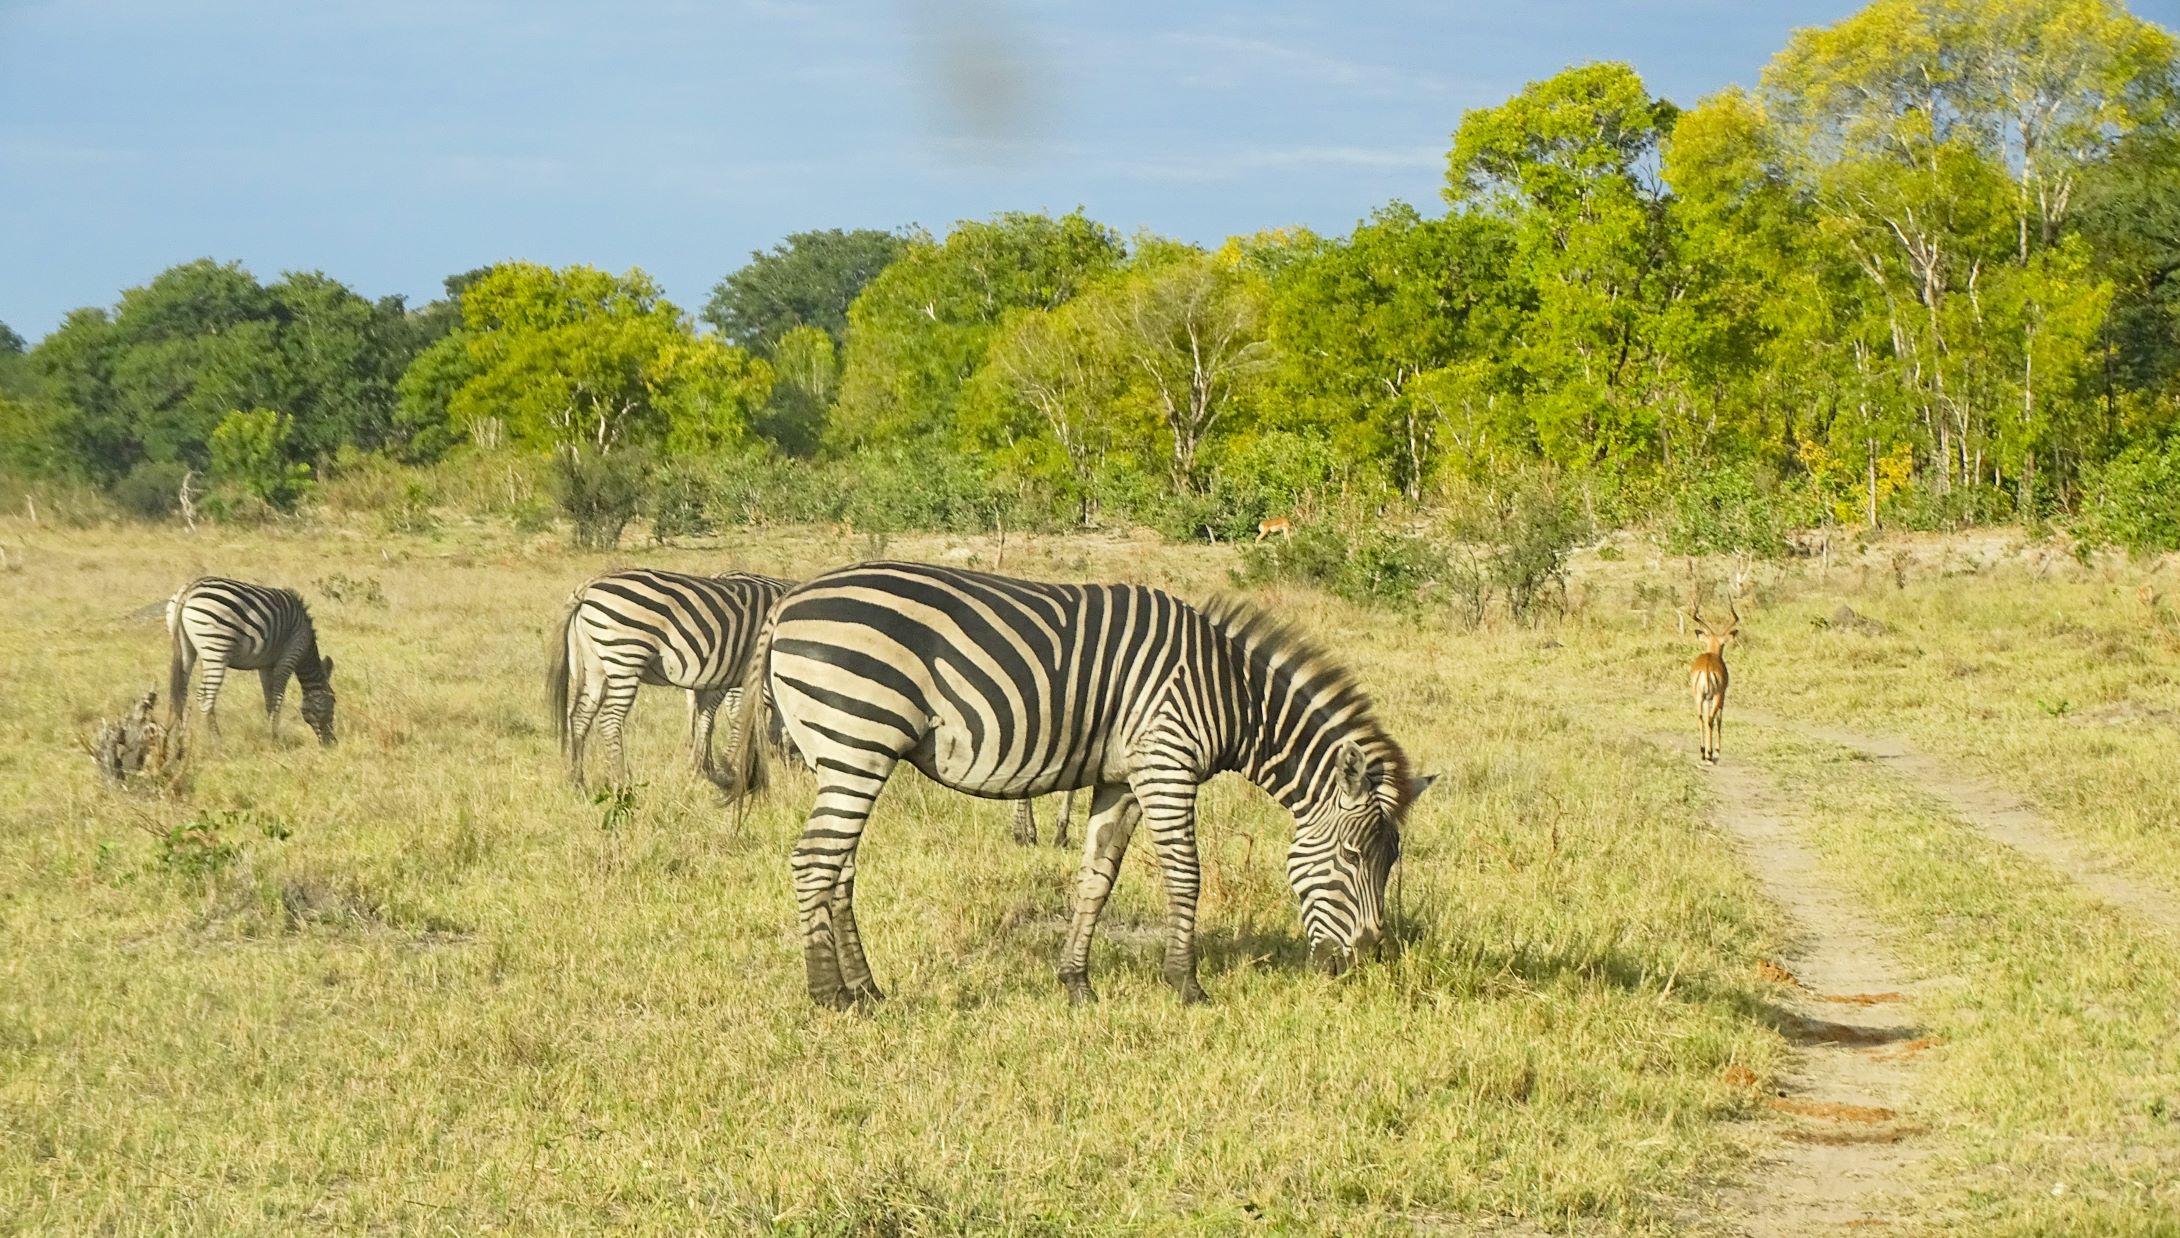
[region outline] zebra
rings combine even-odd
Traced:
[[[583,787],[585,749],[593,729],[605,739],[616,782],[627,781],[623,730],[640,682],[689,690],[689,756],[698,774],[717,780],[712,754],[713,723],[721,705],[738,697],[746,661],[769,608],[793,582],[751,573],[731,572],[707,576],[639,568],[593,578],[573,595],[560,626],[560,637],[548,674],[549,695],[571,781]]]
[[[221,577],[201,577],[185,585],[167,604],[166,617],[170,637],[169,730],[178,734],[184,722],[190,675],[201,657],[204,668],[199,688],[199,710],[214,733],[218,731],[214,708],[229,668],[259,670],[269,725],[277,737],[282,702],[290,675],[302,686],[301,715],[324,746],[335,744],[333,658],[320,654],[313,622],[302,597],[292,589],[269,587]]]
[[[828,571],[784,595],[759,639],[736,717],[732,794],[763,786],[763,753],[745,738],[778,720],[819,786],[791,864],[810,995],[821,1006],[843,1007],[881,999],[861,945],[854,907],[856,852],[869,812],[896,764],[904,760],[943,785],[984,797],[1018,799],[1071,787],[1093,789],[1075,906],[1057,975],[1074,1003],[1095,1001],[1088,968],[1092,936],[1139,817],[1149,821],[1170,904],[1163,976],[1185,1002],[1203,1001],[1193,944],[1200,874],[1195,835],[1196,789],[1220,771],[1239,772],[1293,812],[1297,828],[1286,866],[1310,944],[1336,974],[1378,939],[1385,887],[1399,852],[1399,823],[1430,779],[1411,777],[1408,757],[1383,729],[1355,678],[1299,633],[1246,603],[1225,597],[1199,609],[1157,589],[1129,584],[1059,585],[907,562],[876,562]]]

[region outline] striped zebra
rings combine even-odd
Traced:
[[[983,797],[1017,799],[1069,788],[1093,788],[1075,907],[1058,974],[1074,1002],[1094,1001],[1088,966],[1092,936],[1139,817],[1149,821],[1170,904],[1163,976],[1185,1001],[1202,1000],[1193,946],[1200,876],[1195,834],[1196,789],[1222,770],[1240,773],[1290,809],[1298,827],[1286,864],[1308,939],[1336,972],[1377,940],[1385,886],[1399,853],[1398,824],[1429,779],[1416,779],[1351,675],[1295,632],[1243,603],[1225,599],[1200,609],[1147,586],[1047,584],[920,564],[882,561],[831,571],[783,596],[754,655],[736,722],[737,790],[763,785],[761,746],[742,741],[777,715],[794,747],[816,774],[819,789],[792,861],[809,991],[819,1005],[843,1006],[881,998],[862,949],[853,905],[857,847],[870,811],[895,765],[904,760],[940,784]]]
[[[706,577],[647,568],[602,575],[586,583],[570,600],[548,676],[549,695],[571,781],[582,787],[586,746],[593,730],[605,740],[615,781],[628,779],[623,732],[641,683],[689,690],[689,756],[698,774],[717,780],[711,751],[715,717],[722,703],[738,698],[746,662],[768,610],[792,582],[739,571]]]
[[[320,653],[312,619],[301,596],[291,589],[269,587],[220,577],[202,577],[187,584],[168,602],[166,616],[170,636],[169,729],[177,733],[183,725],[191,673],[201,658],[204,668],[199,687],[199,711],[216,734],[215,706],[228,669],[258,670],[270,727],[278,735],[281,705],[291,676],[302,686],[301,714],[323,745],[334,744],[333,659]]]

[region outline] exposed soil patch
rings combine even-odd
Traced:
[[[1818,999],[1826,1002],[1864,1006],[1905,1001],[1905,996],[1897,992],[1886,992],[1869,994],[1818,994]]]
[[[2052,868],[2101,899],[2122,908],[2180,942],[2180,900],[2172,893],[2118,872],[2085,845],[2064,837],[2050,820],[2010,792],[1963,774],[1898,737],[1873,736],[1840,728],[1791,721],[1756,711],[1739,711],[1740,719],[1853,751],[1882,764],[1961,819],[1997,841]]]
[[[1757,975],[1783,990],[1770,1019],[1801,1052],[1796,1068],[1767,1105],[1778,1116],[1769,1158],[1752,1183],[1726,1200],[1735,1227],[1752,1236],[1828,1232],[1846,1224],[1884,1222],[1888,1199],[1910,1188],[1907,1169],[1924,1154],[1914,1137],[1922,1129],[1904,1117],[1914,1068],[1909,1054],[1880,1056],[1868,1050],[1922,1039],[1906,974],[1873,933],[1870,910],[1834,882],[1802,839],[1784,797],[1761,771],[1730,755],[1708,772],[1717,796],[1716,819],[1737,839],[1766,896],[1785,911],[1797,930],[1794,948],[1785,959],[1759,961]],[[1728,1069],[1728,1082],[1742,1081]]]
[[[1788,1097],[1775,1097],[1769,1103],[1772,1108],[1782,1112],[1834,1121],[1870,1124],[1890,1121],[1896,1116],[1895,1111],[1885,1107],[1851,1105],[1838,1102],[1803,1101]]]

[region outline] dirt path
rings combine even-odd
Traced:
[[[1776,970],[1791,995],[1772,1014],[1779,1028],[1802,1051],[1798,1068],[1770,1103],[1779,1116],[1778,1141],[1757,1180],[1725,1201],[1742,1233],[1767,1236],[1834,1232],[1855,1222],[1883,1224],[1890,1217],[1887,1196],[1908,1185],[1907,1169],[1924,1154],[1914,1138],[1921,1129],[1903,1115],[1922,1042],[1904,972],[1874,935],[1865,908],[1831,881],[1794,827],[1784,799],[1763,772],[1729,755],[1709,772],[1719,821],[1738,841],[1766,896],[1786,912],[1796,929],[1795,950]],[[1658,742],[1686,749],[1685,737],[1658,737]]]
[[[1739,711],[1739,720],[1855,751],[1887,767],[1913,787],[1943,804],[1952,813],[2002,844],[2043,863],[2106,902],[2121,907],[2180,942],[2180,899],[2170,892],[2118,872],[2097,857],[2092,849],[2063,835],[2051,821],[2008,791],[1965,775],[1904,740],[1782,718],[1757,711]]]

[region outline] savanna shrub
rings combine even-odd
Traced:
[[[124,513],[141,520],[160,521],[173,517],[178,509],[181,484],[190,470],[186,464],[173,461],[142,461],[112,486],[109,494],[111,499]]]
[[[1949,531],[1999,523],[2011,518],[2014,512],[2014,498],[2004,490],[1986,483],[1957,482],[1942,493],[1927,485],[1907,485],[1893,492],[1881,506],[1884,521],[1897,528],[1924,531]]]
[[[651,486],[646,505],[651,520],[654,543],[663,544],[681,538],[708,535],[716,526],[711,513],[712,487],[709,478],[698,468],[683,463],[668,463],[660,469]]]
[[[256,500],[279,511],[291,511],[311,489],[310,466],[290,457],[293,417],[270,409],[233,410],[214,428],[207,441],[213,480],[217,486]]]
[[[617,546],[622,532],[639,510],[651,469],[647,454],[631,449],[600,456],[566,448],[554,453],[553,492],[562,511],[572,522],[574,544],[581,549],[609,550]]]
[[[1784,491],[1771,479],[1745,466],[1720,466],[1687,472],[1667,479],[1660,543],[1667,552],[1678,555],[1741,553],[1774,558],[1787,550],[1787,536],[1797,522],[1816,513],[1803,510],[1809,506]]]
[[[1589,522],[1577,508],[1568,487],[1555,471],[1532,468],[1512,473],[1456,492],[1448,521],[1454,537],[1474,548],[1474,557],[1448,574],[1461,594],[1466,571],[1469,591],[1481,585],[1496,590],[1504,599],[1511,616],[1532,623],[1550,600],[1564,600],[1567,560],[1575,545],[1590,532]],[[1473,612],[1481,615],[1482,603],[1472,603]]]
[[[2146,554],[2180,550],[2180,437],[2159,445],[2137,445],[2091,471],[2084,480],[2085,502],[2074,531],[2087,543],[2121,546],[2133,552]]]
[[[1244,585],[1286,581],[1306,582],[1357,603],[1395,606],[1415,604],[1443,580],[1449,566],[1446,550],[1430,541],[1384,523],[1367,520],[1352,506],[1335,515],[1330,514],[1300,525],[1291,537],[1244,544],[1234,580]]]

